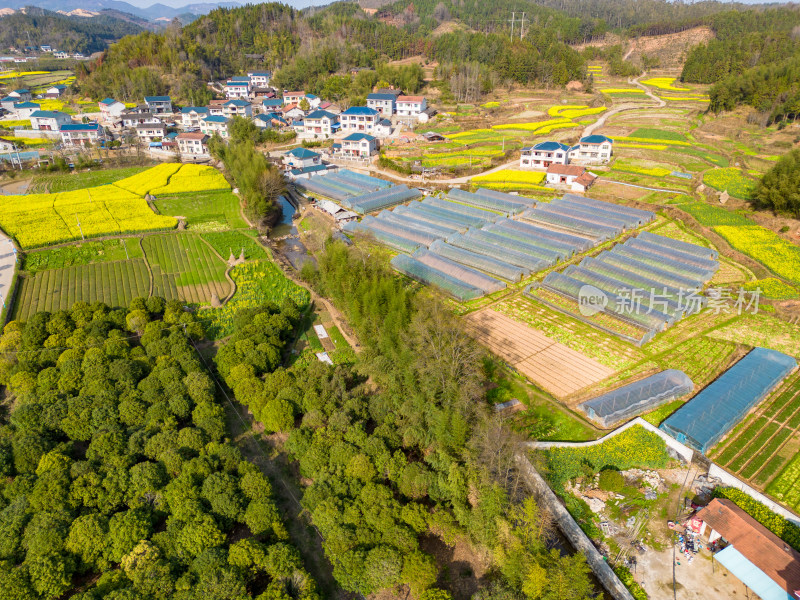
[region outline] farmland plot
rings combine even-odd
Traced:
[[[20,278],[15,305],[15,318],[23,320],[38,311],[56,311],[70,308],[77,301],[90,302],[100,301],[112,306],[127,306],[134,297],[148,297],[150,286],[150,280],[145,261],[139,257],[132,260],[97,263],[43,271],[33,276]]]
[[[181,235],[156,235],[145,238],[143,244],[146,256],[153,273],[153,295],[161,296],[168,300],[175,299],[203,304],[210,302],[212,294],[216,293],[219,299],[223,299],[231,292],[231,286],[225,276],[226,265],[199,235],[191,234]]]

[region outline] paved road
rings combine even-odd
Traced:
[[[588,126],[584,129],[583,136],[591,135],[594,131],[604,126],[608,118],[614,115],[624,111],[648,108],[656,108],[651,106],[644,106],[639,103],[626,103],[618,106],[606,112],[596,121]],[[646,96],[655,101],[657,109],[663,107],[667,104],[665,101],[652,94],[648,88],[638,81],[646,75],[644,73],[633,80],[629,79],[628,82],[644,90]]]

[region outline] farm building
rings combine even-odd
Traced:
[[[795,359],[777,351],[758,347],[751,351],[691,400],[685,404],[663,422],[660,428],[679,441],[703,453],[712,447],[739,422],[788,375],[798,366]]]
[[[563,143],[552,141],[541,142],[531,147],[525,147],[520,150],[520,167],[525,168],[547,168],[554,164],[566,165],[569,161],[569,153],[570,147]]]
[[[299,148],[295,148],[284,153],[283,162],[286,167],[295,169],[313,166],[321,164],[321,155],[311,150],[300,147]]]
[[[717,498],[696,514],[694,519],[700,522],[700,534],[723,549],[714,553],[714,559],[763,600],[800,600],[800,554],[730,500]]]
[[[576,192],[584,192],[596,181],[596,176],[589,172],[583,166],[553,163],[547,167],[546,180],[547,184],[557,187],[564,187]]]
[[[600,164],[608,162],[611,158],[613,153],[613,140],[603,135],[596,134],[582,137],[577,145],[570,149],[570,161],[579,161],[586,164]]]
[[[111,98],[105,98],[98,103],[101,116],[105,119],[116,118],[120,117],[125,109],[125,105],[123,103]]]
[[[67,86],[63,84],[57,84],[48,88],[45,92],[44,97],[48,99],[56,99],[61,97],[67,90]]]

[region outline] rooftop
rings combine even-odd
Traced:
[[[353,133],[343,138],[343,141],[361,141],[363,140],[368,141],[372,141],[376,139],[375,137],[364,133]]]
[[[547,169],[548,174],[552,173],[555,174],[571,176],[580,176],[584,174],[585,168],[581,166],[577,165],[573,165],[551,164]]]
[[[109,106],[113,104],[119,102],[112,98],[105,98],[98,103],[100,104],[108,106]]]
[[[367,95],[367,100],[388,100],[395,101],[397,95],[388,93],[371,93]]]
[[[416,103],[421,102],[425,99],[424,96],[400,96],[396,99],[398,103],[404,102],[407,103]]]
[[[565,144],[559,142],[553,141],[544,141],[536,144],[530,148],[523,148],[523,150],[529,149],[543,151],[553,151],[560,150],[565,151],[569,150],[569,146]]]
[[[61,126],[61,131],[96,131],[100,129],[99,125],[96,123],[72,123]]]
[[[205,122],[214,123],[227,123],[228,119],[225,117],[221,115],[213,115],[211,116],[206,117],[202,120]]]
[[[177,135],[175,139],[182,140],[202,140],[209,139],[207,135],[200,132],[184,132]]]
[[[41,105],[31,102],[29,102],[25,101],[27,102],[16,103],[14,104],[14,108],[39,108],[40,106]]]
[[[580,143],[593,144],[601,144],[605,142],[613,143],[612,139],[602,135],[598,134],[587,136],[580,139]]]
[[[250,106],[250,102],[240,99],[233,99],[235,100],[230,100],[225,103],[224,106],[234,106],[241,107]]]
[[[68,114],[58,111],[50,111],[36,110],[31,115],[32,118],[52,118],[65,117],[70,118]]]
[[[170,102],[171,98],[168,96],[145,96],[144,98],[145,102],[149,103],[152,102]]]
[[[299,147],[288,151],[284,154],[291,156],[302,159],[312,158],[319,157],[319,154],[310,150],[306,148]]]
[[[325,118],[332,120],[336,119],[336,115],[327,111],[319,109],[321,110],[316,110],[312,112],[304,118],[314,120]]]
[[[377,111],[371,108],[363,106],[355,106],[349,108],[342,113],[344,115],[354,115],[361,116],[365,115],[372,116],[379,114]]]
[[[181,114],[189,114],[193,112],[200,114],[204,114],[208,113],[208,107],[202,107],[188,106],[181,109]]]

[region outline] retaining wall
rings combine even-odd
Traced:
[[[535,469],[525,455],[520,452],[515,455],[516,461],[525,480],[534,494],[538,502],[549,510],[558,524],[559,528],[575,549],[585,557],[594,574],[611,596],[617,600],[635,600],[633,596],[616,575],[606,561],[579,526],[541,476]]]
[[[13,130],[14,137],[18,138],[55,139],[61,139],[61,135],[59,131],[49,130],[42,130],[20,129],[18,128]]]

